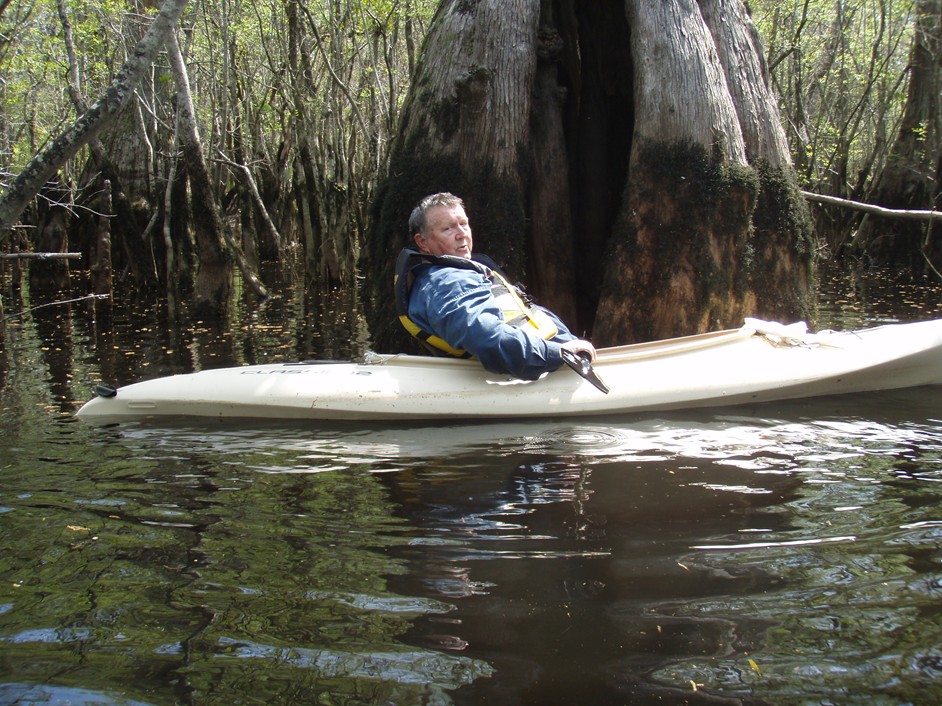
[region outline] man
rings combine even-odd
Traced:
[[[587,341],[576,338],[556,316],[544,309],[527,305],[487,257],[472,256],[473,242],[471,228],[461,199],[449,193],[437,193],[424,198],[412,212],[408,225],[419,253],[407,249],[400,258],[408,270],[397,277],[406,294],[400,296],[406,311],[400,317],[411,333],[454,355],[471,354],[489,371],[532,381],[562,365],[561,349],[595,358],[595,348]],[[407,278],[412,280],[411,289],[404,283]]]

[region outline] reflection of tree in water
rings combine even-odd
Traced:
[[[760,637],[768,622],[737,616],[721,621],[657,614],[657,605],[712,594],[762,592],[777,582],[758,566],[725,571],[678,560],[705,536],[734,534],[754,526],[787,530],[787,518],[769,510],[792,498],[798,481],[785,475],[757,476],[750,470],[708,462],[695,467],[663,459],[653,463],[582,463],[576,454],[516,464],[503,472],[499,466],[520,459],[489,457],[486,464],[475,468],[431,465],[387,478],[391,493],[419,534],[395,553],[409,562],[409,572],[390,581],[399,593],[436,596],[455,603],[454,613],[421,617],[407,638],[414,644],[455,650],[488,660],[498,670],[493,677],[460,690],[467,703],[504,696],[520,703],[598,703],[640,694],[675,702],[708,703],[709,694],[674,690],[650,680],[648,671],[679,658],[727,654],[747,636]],[[721,493],[718,486],[737,489]]]
[[[1,450],[4,583],[0,582],[0,660],[29,683],[69,682],[97,693],[137,683],[127,696],[144,702],[215,703],[257,693],[259,699],[486,703],[708,703],[718,693],[733,701],[786,703],[796,694],[892,694],[888,701],[917,703],[938,688],[938,448],[937,400],[917,391],[775,406],[776,419],[748,416],[749,411],[616,421],[504,423],[413,427],[212,425],[96,430],[75,423],[41,424],[34,389],[45,389],[43,363],[18,373],[5,398],[23,400],[5,410],[8,442]]]
[[[229,455],[224,449],[203,447],[195,434],[190,448],[164,442],[158,434],[137,442],[130,464],[115,446],[103,445],[96,470],[76,473],[77,464],[63,464],[70,449],[52,449],[37,472],[66,467],[56,486],[35,483],[39,474],[21,479],[30,492],[5,518],[7,528],[24,536],[16,554],[5,553],[7,585],[20,584],[0,595],[4,621],[0,637],[0,655],[25,684],[40,684],[68,673],[67,683],[106,694],[116,688],[145,702],[157,694],[161,703],[236,703],[245,692],[267,703],[312,702],[327,698],[413,703],[490,673],[489,666],[460,656],[406,646],[397,640],[417,615],[446,613],[452,608],[444,602],[391,594],[383,577],[404,571],[400,561],[386,555],[385,546],[401,541],[402,522],[392,518],[386,493],[375,476],[365,472],[261,476],[248,470],[256,463],[278,464],[272,449]],[[48,533],[37,532],[32,518],[41,511]],[[20,488],[11,482],[4,490],[15,495]]]
[[[662,665],[653,676],[671,684],[687,680],[729,695],[761,693],[774,704],[805,703],[810,693],[821,699],[925,704],[939,702],[936,637],[942,626],[937,606],[939,549],[937,527],[938,425],[925,423],[877,422],[870,417],[858,420],[844,418],[817,422],[817,452],[798,461],[792,475],[802,479],[795,498],[782,507],[793,515],[789,526],[750,536],[725,536],[690,553],[708,573],[760,571],[778,580],[760,590],[707,594],[688,600],[665,601],[658,612],[669,622],[698,620],[707,625],[731,625],[729,654],[713,654]],[[886,412],[892,420],[891,397],[887,397]]]

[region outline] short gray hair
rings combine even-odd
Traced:
[[[424,239],[427,224],[426,221],[426,214],[432,207],[443,206],[452,207],[459,206],[463,208],[464,204],[462,199],[448,192],[440,192],[425,197],[418,203],[411,213],[409,220],[409,231],[410,237],[417,233],[421,233]]]

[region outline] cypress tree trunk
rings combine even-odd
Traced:
[[[663,338],[699,331],[740,325],[744,316],[790,319],[812,315],[810,224],[789,163],[787,144],[779,123],[752,27],[740,0],[687,0],[654,4],[628,0],[635,87],[635,117],[628,177],[598,311],[595,340],[603,344]]]
[[[637,0],[517,0],[513,2],[445,0],[434,19],[403,115],[400,137],[391,154],[389,174],[379,188],[363,260],[368,324],[378,349],[403,345],[389,295],[394,254],[409,241],[405,223],[416,200],[431,192],[448,190],[464,197],[475,237],[475,249],[492,255],[516,277],[527,281],[536,299],[562,314],[572,329],[604,345],[673,336],[741,324],[744,315],[790,320],[813,312],[810,220],[797,186],[755,32],[742,0],[676,0],[666,3]]]
[[[378,348],[412,347],[395,316],[391,296],[395,255],[412,240],[406,229],[409,213],[420,198],[432,192],[450,191],[463,197],[473,226],[476,251],[488,253],[518,277],[522,276],[527,246],[526,219],[526,184],[519,157],[526,154],[530,112],[530,95],[535,74],[540,2],[532,0],[487,0],[471,3],[447,0],[441,4],[433,20],[402,116],[398,140],[391,150],[388,176],[380,185],[361,257],[361,270],[366,273],[363,298],[373,342]]]

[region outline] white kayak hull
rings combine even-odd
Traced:
[[[455,419],[563,417],[725,406],[942,384],[942,320],[884,326],[857,331],[808,334],[792,326],[749,320],[744,328],[600,350],[594,368],[611,390],[607,395],[566,367],[532,382],[488,373],[475,361],[405,355],[368,355],[364,362],[272,364],[210,370],[155,379],[118,388],[115,395],[94,397],[78,411],[79,418],[99,422],[166,417],[194,417],[336,420]]]

